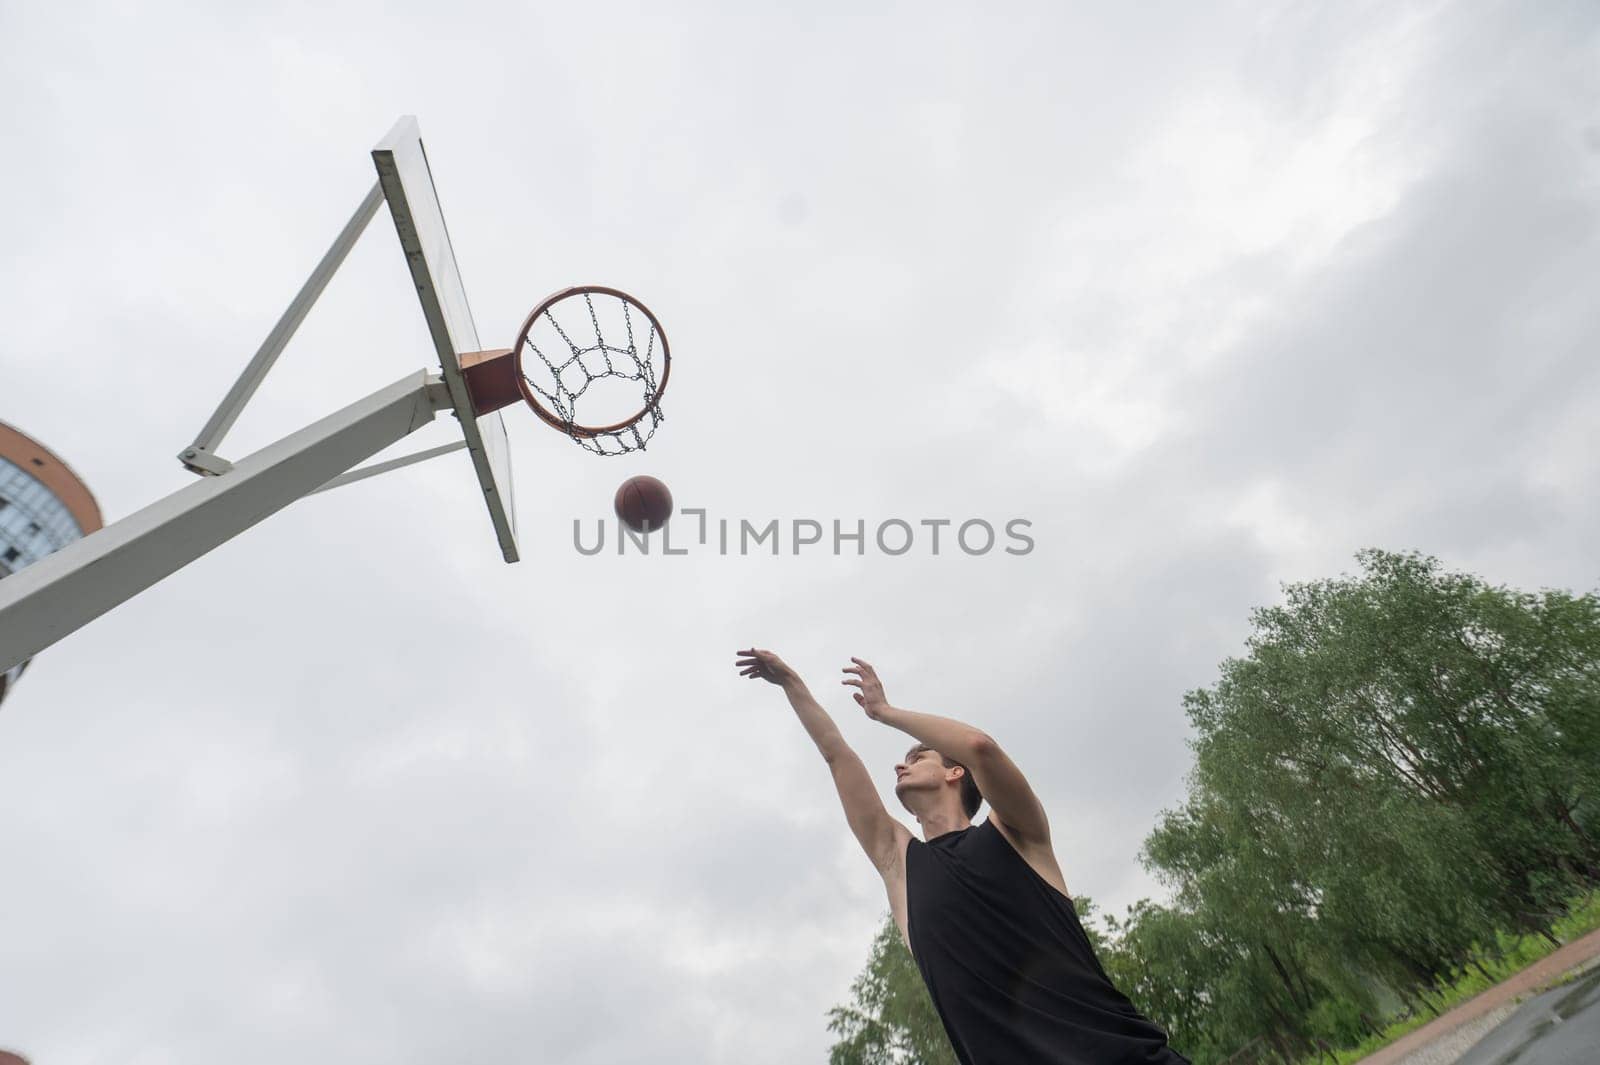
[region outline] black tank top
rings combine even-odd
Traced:
[[[912,953],[961,1063],[972,1065],[1190,1065],[1167,1045],[1165,1033],[1145,1017],[1114,987],[1095,956],[1070,899],[1037,874],[988,819],[979,825],[907,844],[906,865],[908,932]]]

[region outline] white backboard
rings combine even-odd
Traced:
[[[461,354],[482,351],[415,117],[406,115],[371,153],[404,250],[440,364],[506,562],[518,561],[512,474],[504,422],[499,411],[477,418],[473,414],[460,365]]]

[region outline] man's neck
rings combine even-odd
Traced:
[[[941,810],[919,815],[918,820],[923,833],[924,842],[938,836],[970,827],[971,823],[961,810]]]

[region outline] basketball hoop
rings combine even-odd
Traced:
[[[599,286],[576,286],[557,292],[535,307],[521,328],[513,348],[516,383],[524,400],[539,418],[595,454],[615,455],[644,449],[663,419],[660,403],[670,373],[670,354],[666,336],[654,314],[638,300],[616,289]],[[583,400],[587,409],[580,423],[578,405]]]

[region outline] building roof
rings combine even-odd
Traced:
[[[9,460],[35,478],[61,500],[86,536],[103,527],[103,519],[98,504],[81,478],[62,460],[42,444],[6,423],[0,421],[0,457]]]

